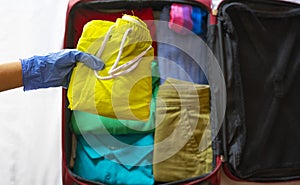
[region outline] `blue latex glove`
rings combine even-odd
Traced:
[[[66,88],[68,87],[69,81],[71,74],[71,72],[77,61],[83,63],[92,69],[99,70],[103,69],[104,65],[102,60],[90,54],[86,53],[73,49],[65,49],[58,52],[49,54],[44,56],[34,56],[30,58],[24,59],[20,59],[22,66],[23,83],[24,87],[24,91],[36,89],[41,88],[55,87],[62,86]]]

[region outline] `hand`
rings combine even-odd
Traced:
[[[74,67],[76,62],[81,62],[83,63],[92,69],[99,70],[103,69],[104,65],[102,60],[90,54],[86,53],[73,49],[65,49],[58,52],[49,54],[44,56],[34,56],[30,58],[26,59],[21,59],[22,70],[24,90],[29,90],[41,88],[55,87],[62,86],[66,88],[68,87],[69,81],[73,67]]]

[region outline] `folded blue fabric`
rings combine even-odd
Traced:
[[[200,84],[209,84],[205,74],[196,60],[189,55],[198,56],[203,61],[207,61],[207,55],[201,55],[201,51],[207,51],[207,47],[206,44],[203,44],[203,48],[199,48],[195,49],[193,44],[190,43],[195,42],[195,36],[190,34],[184,35],[175,33],[169,29],[168,25],[159,24],[159,29],[157,29],[157,38],[160,42],[157,43],[157,50],[159,70],[161,79],[161,83],[162,85],[167,78],[172,78],[180,80],[187,81]],[[169,21],[170,19],[169,10],[166,6],[162,11],[160,15],[160,21]],[[180,43],[181,47],[174,45],[168,43],[174,43],[176,41],[175,43]]]
[[[77,137],[76,161],[74,167],[74,173],[86,179],[103,183],[116,185],[135,184],[154,184],[154,180],[152,172],[153,135],[152,133],[150,134],[144,134],[112,135],[101,135],[85,134]]]
[[[205,19],[207,15],[207,11],[200,9],[202,8],[196,7],[195,6],[192,8],[191,17],[193,22],[193,26],[192,31],[196,34],[201,34],[205,31],[203,29],[204,19]]]

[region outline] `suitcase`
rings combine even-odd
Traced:
[[[300,88],[297,85],[297,81],[300,77],[300,44],[298,44],[300,40],[300,5],[295,3],[269,0],[226,0],[219,4],[218,8],[212,10],[210,0],[178,0],[174,1],[166,0],[133,0],[129,1],[113,0],[70,0],[67,12],[66,28],[64,40],[64,48],[75,48],[82,32],[83,27],[89,20],[100,19],[113,21],[124,14],[133,14],[142,18],[146,8],[150,8],[156,12],[161,12],[164,7],[176,3],[199,7],[208,12],[204,25],[204,33],[200,36],[209,49],[202,48],[205,56],[201,60],[207,59],[207,63],[200,65],[206,75],[211,91],[211,121],[212,140],[211,147],[213,152],[212,169],[209,173],[194,177],[168,182],[154,182],[158,184],[208,184],[217,185],[221,184],[221,167],[229,178],[242,182],[274,182],[291,181],[300,183],[300,161],[297,157],[300,153],[300,137],[296,136],[300,128],[297,103]],[[74,156],[74,137],[69,124],[72,111],[68,109],[67,90],[63,90],[62,115],[62,172],[63,184],[68,185],[78,184],[83,185],[104,183],[88,180],[77,175],[71,169]],[[150,28],[151,33],[156,32]],[[160,49],[154,46],[155,50]],[[158,19],[154,15],[153,19]]]

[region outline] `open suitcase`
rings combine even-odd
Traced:
[[[208,173],[183,179],[165,182],[155,181],[155,184],[208,184],[217,185],[221,183],[220,178],[221,169],[232,179],[243,182],[274,182],[289,181],[300,182],[300,153],[300,138],[297,133],[300,129],[299,99],[300,87],[297,82],[300,78],[300,5],[289,2],[269,0],[224,0],[217,9],[211,11],[211,2],[207,0],[132,0],[128,1],[116,0],[71,0],[68,6],[64,48],[75,48],[80,37],[84,26],[88,22],[96,19],[113,21],[125,14],[133,14],[145,20],[152,19],[156,20],[165,7],[169,7],[174,3],[197,7],[207,12],[203,19],[203,32],[199,36],[210,49],[201,46],[197,46],[203,55],[200,60],[209,61],[201,65],[210,86],[211,96],[211,104],[210,129],[212,134],[211,149],[213,153],[211,161],[212,168]],[[72,112],[68,107],[67,90],[63,90],[62,120],[63,184],[68,185],[78,184],[82,185],[107,183],[85,179],[73,172],[72,168],[74,161],[74,135],[70,127],[70,121]],[[160,27],[151,27],[150,31],[155,33]],[[153,11],[150,17],[145,15],[149,10]],[[154,47],[157,52],[160,48],[156,44]],[[142,184],[138,181],[133,184]]]

